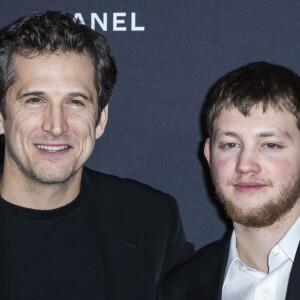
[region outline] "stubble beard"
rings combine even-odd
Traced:
[[[220,186],[216,181],[214,176],[212,172],[212,179],[214,183],[216,189],[216,193],[218,198],[220,202],[223,206],[227,215],[231,218],[232,221],[238,223],[247,227],[258,228],[267,227],[272,225],[281,218],[293,208],[299,198],[300,194],[300,174],[298,174],[295,180],[291,181],[285,186],[282,187],[280,192],[278,196],[273,199],[269,199],[265,204],[258,208],[245,210],[240,208],[232,201],[225,196]]]
[[[47,171],[40,170],[38,164],[33,161],[27,160],[27,165],[26,167],[10,145],[9,141],[6,138],[5,145],[7,150],[7,154],[11,157],[18,167],[27,178],[32,181],[36,182],[40,184],[49,186],[54,185],[61,185],[66,183],[79,171],[75,169],[75,164],[73,164],[73,168],[66,168],[62,171],[59,171],[59,173],[55,172],[55,175],[51,174],[47,174]]]

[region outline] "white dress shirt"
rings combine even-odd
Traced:
[[[291,228],[271,251],[268,258],[269,273],[267,274],[249,267],[242,263],[238,255],[236,244],[236,235],[234,230],[231,239],[229,254],[225,274],[222,293],[222,300],[284,300],[286,294],[289,277],[296,253],[300,237],[300,216],[298,218]]]

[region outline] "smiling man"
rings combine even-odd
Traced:
[[[117,70],[108,45],[104,37],[85,26],[75,22],[71,15],[55,12],[48,12],[27,17],[0,31],[0,133],[5,135],[5,153],[1,179],[0,217],[0,253],[1,299],[95,299],[130,300],[155,299],[157,290],[165,273],[191,255],[193,249],[185,240],[180,218],[175,200],[169,196],[137,182],[106,175],[88,169],[83,166],[94,149],[95,141],[103,135],[108,115],[108,104],[116,78]]]
[[[300,251],[298,247],[300,236],[300,104],[300,78],[287,68],[262,62],[257,62],[245,66],[231,72],[217,82],[208,100],[207,123],[209,136],[205,144],[204,153],[210,167],[212,179],[219,199],[233,223],[233,231],[231,235],[201,249],[193,258],[173,272],[164,283],[164,294],[166,299],[192,299],[255,300],[265,299],[272,300],[295,300],[300,298],[299,280],[300,276]]]

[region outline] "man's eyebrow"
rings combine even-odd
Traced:
[[[16,99],[20,99],[24,97],[31,96],[40,96],[45,95],[45,93],[41,91],[29,91],[31,92],[19,93],[17,94]]]
[[[33,96],[45,96],[46,94],[45,92],[39,91],[28,91],[30,92],[21,93],[17,94],[17,99],[20,99],[24,97]],[[92,97],[88,92],[87,94],[80,92],[72,92],[67,94],[70,97],[81,97],[86,100],[90,102],[94,102],[92,101]]]
[[[68,96],[75,97],[81,97],[90,102],[92,102],[92,97],[90,93],[88,93],[88,95],[81,92],[71,92],[73,93],[69,93]]]
[[[256,135],[259,137],[283,137],[287,138],[291,140],[292,138],[290,134],[288,133],[290,132],[279,130],[275,130],[277,131],[263,132]]]
[[[238,133],[230,131],[226,131],[216,130],[216,131],[213,136],[213,139],[215,139],[219,136],[226,136],[239,138],[241,136]]]
[[[289,132],[278,129],[278,130],[273,131],[269,131],[263,132],[257,134],[256,137],[260,138],[269,137],[283,137],[291,140],[292,138]],[[220,136],[226,136],[239,138],[240,136],[238,133],[230,131],[225,131],[217,130],[214,134],[214,139],[215,139]]]

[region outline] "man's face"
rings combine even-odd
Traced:
[[[213,181],[216,187],[216,191],[228,214],[233,221],[251,227],[263,227],[271,225],[292,208],[299,198],[300,188],[300,132],[297,127],[295,117],[285,110],[281,111],[270,108],[264,113],[260,107],[252,110],[250,116],[245,117],[236,109],[224,110],[214,122],[212,139],[206,141],[204,153],[210,165]]]
[[[58,54],[41,55],[31,58],[26,58],[19,56],[15,56],[14,65],[16,76],[16,81],[8,90],[6,97],[6,119],[1,115],[0,133],[4,133],[6,139],[4,167],[12,174],[19,175],[44,184],[55,184],[65,182],[80,170],[90,155],[94,147],[95,139],[101,136],[105,128],[107,117],[107,106],[102,112],[100,122],[95,125],[98,107],[96,89],[94,85],[94,68],[89,57],[85,55],[80,55],[72,53]]]

